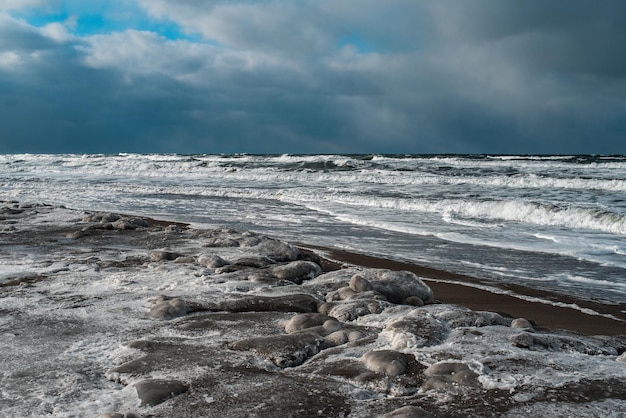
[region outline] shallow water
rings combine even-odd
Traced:
[[[265,156],[243,155],[8,155],[0,156],[0,191],[4,196],[22,201],[48,202],[72,207],[121,211],[163,217],[212,227],[221,225],[268,233],[281,239],[342,248],[419,263],[464,274],[535,287],[610,303],[623,303],[626,297],[626,157],[572,156],[354,156],[332,155],[307,156],[287,155]]]

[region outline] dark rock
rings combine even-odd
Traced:
[[[224,267],[230,263],[225,260],[218,255],[208,254],[203,254],[198,257],[198,263],[208,268],[217,268]]]
[[[134,386],[141,401],[141,406],[153,406],[164,402],[169,399],[184,393],[188,390],[187,386],[181,382],[176,380],[152,379],[149,379],[138,382]]]
[[[412,406],[408,405],[397,409],[386,414],[381,417],[384,418],[430,418],[435,417],[431,413],[417,406]]]
[[[316,312],[320,301],[312,296],[305,294],[292,294],[288,295],[274,297],[260,296],[244,297],[240,299],[225,301],[218,303],[214,310],[233,312],[264,312],[268,311],[281,312],[299,312],[303,313],[310,312]]]
[[[183,256],[182,254],[170,251],[162,250],[156,250],[151,252],[150,252],[149,256],[151,261],[155,262],[164,261],[172,261],[177,259],[178,258]]]
[[[409,359],[406,357],[410,355],[391,350],[380,350],[378,351],[371,351],[363,355],[362,359],[368,369],[377,373],[381,373],[391,377],[395,377],[404,374],[406,371]]]
[[[292,333],[312,328],[323,327],[322,334],[326,335],[336,331],[342,328],[342,324],[334,318],[318,313],[302,313],[291,318],[285,325],[285,332]]]
[[[298,260],[300,261],[294,261],[284,265],[274,266],[270,269],[270,273],[277,278],[281,280],[288,280],[301,285],[303,281],[312,279],[322,273],[322,269],[318,264],[308,261]]]
[[[265,256],[277,262],[285,262],[297,260],[299,253],[298,249],[286,243],[277,240],[266,238],[253,248],[261,255]]]
[[[469,368],[467,364],[459,362],[440,362],[429,367],[424,371],[424,375],[428,378],[422,386],[422,390],[444,390],[452,386],[462,386],[475,387],[479,385],[478,379],[478,375]]]
[[[309,332],[299,332],[294,334],[260,337],[246,339],[235,342],[229,345],[230,349],[241,351],[253,351],[271,361],[277,366],[282,368],[299,366],[307,360],[329,346],[325,339],[317,334]]]
[[[208,309],[196,303],[189,303],[178,297],[172,298],[165,296],[161,296],[155,300],[155,304],[150,311],[149,316],[154,319],[165,320],[169,320],[195,312]]]

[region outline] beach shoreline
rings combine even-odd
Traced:
[[[593,416],[617,417],[626,410],[625,359],[626,343],[621,321],[575,309],[530,301],[478,287],[490,282],[411,264],[336,249],[289,243],[263,234],[226,228],[200,229],[184,223],[128,214],[70,209],[60,206],[1,202],[0,302],[0,373],[6,386],[0,396],[0,415],[17,416],[35,411],[38,415],[119,417],[130,411],[136,416],[310,417],[411,416],[440,417],[527,416],[531,414],[573,413],[583,406]],[[592,306],[576,300],[584,310],[593,308],[607,316],[614,307]],[[520,295],[533,296],[526,288]]]
[[[463,306],[473,310],[495,312],[515,318],[524,317],[534,324],[537,329],[550,330],[565,330],[587,335],[601,335],[622,336],[626,335],[626,305],[618,305],[604,304],[523,286],[516,286],[506,283],[495,283],[491,281],[424,266],[406,261],[399,261],[342,249],[322,247],[299,242],[294,245],[320,253],[338,268],[343,264],[371,268],[409,271],[414,273],[430,286],[438,302]]]

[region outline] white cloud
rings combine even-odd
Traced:
[[[0,11],[5,10],[5,11],[16,10],[24,9],[38,6],[42,6],[51,3],[47,0],[0,0]]]

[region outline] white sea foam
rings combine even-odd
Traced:
[[[346,245],[355,240],[344,234],[353,234],[364,250],[407,257],[409,252],[394,242],[405,242],[412,237],[437,237],[449,242],[469,246],[484,246],[565,256],[597,263],[603,267],[625,268],[623,241],[626,231],[626,159],[622,157],[566,156],[412,156],[281,155],[277,156],[235,155],[40,155],[0,155],[0,191],[6,198],[68,205],[77,208],[114,210],[163,216],[211,226],[225,224],[260,230],[272,230],[276,235],[290,239],[303,236],[294,229],[302,228],[313,242],[329,245],[340,242]],[[450,267],[455,265],[455,255],[451,255]],[[378,234],[387,234],[383,241]]]

